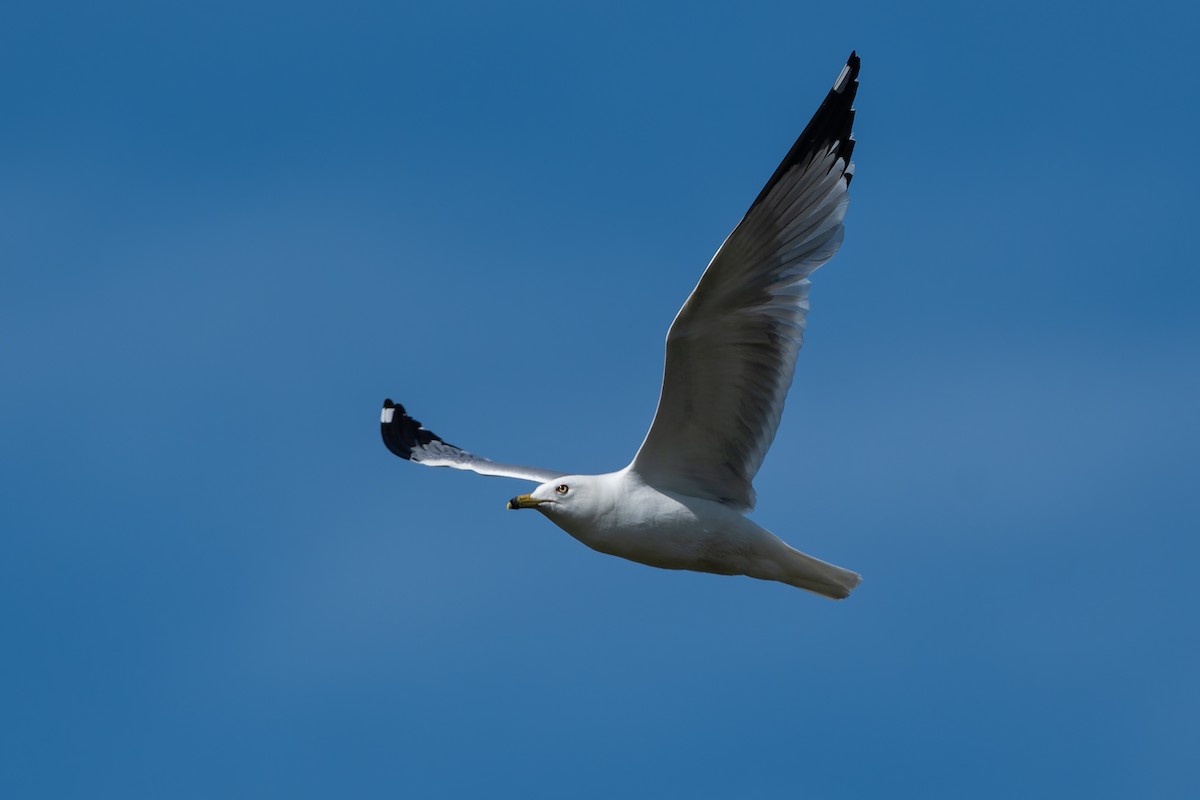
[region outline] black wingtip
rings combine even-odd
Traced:
[[[855,91],[857,87],[857,81],[860,69],[861,59],[853,49],[846,62],[846,68],[848,72],[846,76],[846,82],[854,84]]]
[[[397,456],[406,460],[412,460],[414,448],[422,447],[434,441],[442,442],[441,438],[423,427],[420,422],[409,416],[402,405],[394,403],[391,399],[385,399],[381,410],[381,433],[383,442],[389,451]]]
[[[836,142],[838,155],[848,167],[855,144],[852,134],[854,115],[853,102],[857,93],[860,59],[854,50],[819,108],[747,211],[754,209],[792,167],[806,159],[811,152],[820,148],[826,148]],[[848,171],[845,177],[848,185],[853,173]]]

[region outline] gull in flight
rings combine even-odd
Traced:
[[[626,468],[602,475],[577,475],[492,461],[445,442],[389,399],[384,401],[381,417],[382,440],[393,454],[414,462],[536,482],[538,487],[507,502],[510,509],[534,509],[590,548],[647,565],[778,581],[835,599],[845,598],[860,583],[860,575],[799,552],[743,515],[756,505],[752,482],[775,435],[803,339],[811,273],[835,255],[841,243],[852,175],[853,123],[859,59],[853,52],[820,107],[739,223],[718,250],[668,331],[663,386],[654,420],[638,452]]]

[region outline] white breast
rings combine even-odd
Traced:
[[[653,566],[671,569],[689,569],[714,572],[737,572],[735,568],[721,568],[722,559],[733,558],[745,551],[754,533],[761,530],[735,510],[717,502],[660,491],[644,483],[634,473],[625,470],[598,477],[587,506],[570,515],[547,514],[552,521],[575,538],[595,550]]]

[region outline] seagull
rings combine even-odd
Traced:
[[[860,575],[802,553],[745,516],[757,502],[752,482],[775,436],[802,343],[808,307],[809,275],[834,256],[843,240],[843,224],[854,167],[850,160],[855,143],[852,131],[860,58],[852,51],[828,95],[736,227],[723,242],[668,330],[662,392],[652,425],[631,463],[617,472],[582,476],[492,461],[450,444],[409,415],[403,406],[385,399],[380,417],[383,442],[393,454],[415,463],[536,482],[538,487],[507,502],[508,509],[534,509],[591,549],[654,567],[749,577],[786,584],[835,599],[845,598],[861,581]]]

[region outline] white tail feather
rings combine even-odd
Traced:
[[[784,583],[834,599],[845,599],[861,582],[861,575],[812,557],[789,547],[789,552],[786,564],[786,577],[782,579]]]

